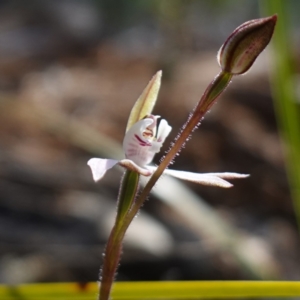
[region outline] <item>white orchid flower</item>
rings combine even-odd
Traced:
[[[165,140],[172,129],[166,120],[162,119],[157,129],[157,120],[160,116],[149,115],[136,123],[129,129],[124,138],[123,143],[123,148],[126,159],[121,160],[94,158],[90,159],[87,164],[90,166],[94,181],[99,181],[105,174],[107,170],[118,164],[126,169],[134,171],[144,176],[151,176],[157,167],[148,165],[152,162],[155,154],[159,152]],[[246,178],[250,175],[235,173],[197,173],[167,169],[164,172],[164,174],[185,180],[205,185],[217,186],[227,188],[233,185],[224,179]]]

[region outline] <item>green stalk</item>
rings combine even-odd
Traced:
[[[121,226],[122,221],[134,202],[135,197],[138,188],[140,175],[136,172],[127,170],[122,181],[120,189],[120,193],[118,203],[116,222],[118,223],[118,226]]]
[[[117,214],[114,226],[109,237],[105,250],[104,255],[104,259],[102,268],[101,272],[101,276],[100,280],[101,282],[99,294],[99,300],[108,300],[111,290],[116,272],[120,261],[122,249],[122,243],[125,233],[122,229],[123,221],[128,211],[134,202],[136,195],[139,183],[139,174],[135,172],[131,171],[126,171],[120,186],[120,190],[118,202]]]
[[[300,229],[300,144],[300,125],[299,106],[296,100],[295,73],[293,66],[291,49],[292,45],[290,36],[288,14],[287,8],[290,1],[282,0],[264,0],[260,2],[262,11],[267,14],[278,12],[278,24],[273,39],[273,57],[271,65],[271,86],[280,133],[285,143],[285,155],[287,172],[297,220],[299,228]]]

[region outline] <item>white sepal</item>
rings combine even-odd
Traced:
[[[225,180],[223,179],[235,179],[248,177],[250,175],[235,173],[228,173],[230,172],[222,173],[197,173],[182,171],[167,169],[164,172],[164,174],[168,175],[184,180],[204,185],[215,186],[221,187],[224,188],[229,188],[233,186],[232,184]],[[149,169],[153,171],[157,168],[156,167],[148,166]]]
[[[105,174],[107,170],[108,170],[117,164],[119,162],[116,160],[110,159],[92,158],[86,163],[90,166],[92,173],[93,178],[95,182],[99,181]]]

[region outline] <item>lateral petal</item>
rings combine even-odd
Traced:
[[[230,177],[227,173],[225,176],[223,173],[197,173],[182,171],[172,170],[168,169],[164,171],[164,174],[170,175],[177,178],[188,181],[210,186],[216,186],[224,188],[229,188],[233,186],[232,184],[220,177],[224,175],[224,179],[225,178],[242,178],[247,177],[245,176],[241,176],[244,174],[237,174],[237,176],[232,175],[235,173],[231,173]]]
[[[160,122],[158,129],[157,137],[157,141],[163,143],[169,134],[171,132],[172,128],[165,119],[162,119]]]
[[[240,179],[249,177],[251,175],[247,174],[236,173],[228,172],[224,172],[222,173],[206,173],[208,174],[219,177],[223,179]]]
[[[92,158],[87,163],[91,169],[94,181],[96,182],[100,180],[105,174],[107,170],[108,170],[118,163],[118,161],[116,160],[110,159]]]

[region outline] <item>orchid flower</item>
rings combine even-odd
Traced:
[[[157,167],[149,165],[152,161],[155,154],[159,152],[165,140],[172,129],[166,120],[162,119],[157,127],[157,121],[160,116],[148,115],[143,119],[135,123],[126,133],[123,142],[123,148],[126,158],[121,160],[94,158],[91,159],[87,162],[91,169],[94,181],[99,181],[105,174],[107,170],[108,170],[117,164],[125,168],[136,172],[144,176],[151,176]],[[249,176],[245,174],[231,173],[197,173],[167,169],[163,173],[181,179],[205,185],[219,186],[220,187],[227,188],[233,185],[224,179],[244,178]]]

